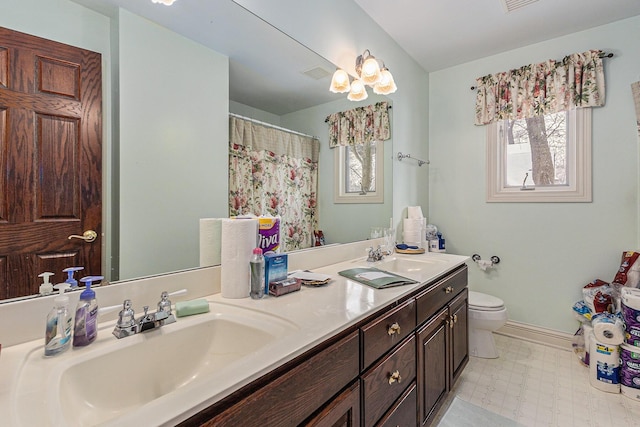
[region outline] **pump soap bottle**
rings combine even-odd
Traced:
[[[52,284],[50,282],[50,276],[54,275],[54,273],[50,272],[45,272],[40,274],[37,276],[43,279],[43,283],[39,286],[39,293],[42,295],[47,295],[52,294],[54,289]]]
[[[65,282],[70,284],[72,290],[78,287],[78,281],[74,278],[74,274],[76,271],[80,271],[84,269],[84,267],[69,267],[62,270],[65,273],[67,273],[67,278]]]
[[[80,295],[75,314],[75,320],[73,342],[73,347],[86,346],[93,342],[97,336],[97,326],[98,306],[95,293],[91,288],[92,283],[98,280],[102,280],[104,276],[88,276],[80,279],[81,282],[85,284],[86,288]]]
[[[71,341],[72,318],[68,310],[69,297],[64,295],[65,290],[70,287],[68,283],[62,283],[53,287],[59,290],[59,295],[54,300],[55,307],[47,315],[45,338],[45,348],[44,352],[45,356],[51,356],[56,355],[65,351],[70,347]]]

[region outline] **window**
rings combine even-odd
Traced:
[[[494,123],[488,126],[487,135],[487,202],[588,202],[592,201],[591,188],[591,108],[581,108],[570,111],[535,117],[530,119],[506,120]]]
[[[350,146],[335,147],[335,169],[336,173],[334,197],[334,203],[383,203],[383,189],[384,185],[383,178],[384,173],[383,156],[383,143],[373,141],[368,143]]]

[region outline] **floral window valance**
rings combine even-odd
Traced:
[[[513,120],[560,112],[576,108],[604,106],[605,100],[605,82],[603,66],[600,50],[592,50],[585,52],[568,55],[560,61],[550,60],[541,63],[526,65],[517,69],[481,77],[477,79],[477,89],[475,119],[475,125],[483,125],[507,119]]]
[[[382,141],[390,139],[390,123],[388,110],[389,108],[388,102],[378,102],[378,103],[345,111],[335,113],[328,116],[326,120],[329,124],[329,142],[330,148],[341,146],[346,146],[363,144],[375,141]]]

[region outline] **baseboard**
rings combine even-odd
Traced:
[[[507,323],[495,333],[528,341],[570,351],[572,351],[573,335],[566,333],[533,325],[512,321],[507,321]]]

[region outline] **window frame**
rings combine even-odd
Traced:
[[[504,178],[506,155],[503,142],[499,140],[499,133],[500,123],[495,122],[487,125],[487,187],[486,202],[592,202],[591,127],[591,107],[569,110],[567,118],[567,131],[568,135],[567,152],[568,185],[558,186],[544,186],[534,187],[536,190],[522,190],[518,187],[506,187]]]
[[[335,148],[334,159],[334,203],[339,204],[367,204],[384,203],[384,141],[376,141],[376,154],[375,160],[376,164],[375,171],[375,191],[364,194],[365,195],[345,192],[346,168],[346,164],[345,160],[346,152],[346,146],[339,146]]]

